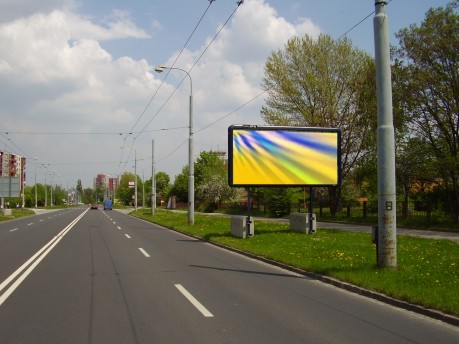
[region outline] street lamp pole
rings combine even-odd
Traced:
[[[179,68],[173,67],[169,67],[162,65],[155,67],[155,71],[159,73],[163,72],[166,69],[183,71],[188,77],[190,81],[189,111],[189,165],[188,188],[188,224],[194,224],[194,171],[193,148],[193,94],[192,79],[190,75],[186,70]]]
[[[137,211],[137,158],[136,151],[135,147],[132,146],[131,148],[134,150],[135,156],[135,167],[134,165],[135,171],[135,178],[134,182],[135,194],[135,211]],[[120,148],[122,149],[126,147],[122,146]]]

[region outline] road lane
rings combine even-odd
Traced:
[[[216,343],[325,343],[386,343],[390,342],[409,343],[456,343],[459,338],[457,329],[323,284],[314,280],[224,250],[203,242],[116,212],[99,211],[88,212],[49,254],[0,308],[0,343]],[[214,317],[205,317],[175,286],[180,285]],[[142,255],[138,248],[143,248],[150,257]]]

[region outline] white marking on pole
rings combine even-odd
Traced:
[[[175,286],[188,300],[189,301],[206,317],[213,317],[213,314],[206,309],[199,301],[195,298],[180,284],[175,284]]]
[[[124,235],[129,239],[131,239],[131,237],[127,234]]]
[[[144,255],[144,256],[148,258],[149,257],[151,256],[142,248],[139,248],[139,249]]]

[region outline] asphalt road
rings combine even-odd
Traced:
[[[412,343],[459,343],[459,328],[359,296],[313,280],[222,249],[115,211],[69,209],[0,224],[0,343],[123,343]]]

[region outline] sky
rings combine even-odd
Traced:
[[[188,163],[189,105],[191,89],[193,96],[193,158],[197,158],[201,151],[227,151],[227,128],[234,124],[264,125],[259,112],[266,99],[261,88],[266,60],[275,51],[282,49],[290,37],[297,36],[327,34],[336,39],[346,34],[355,46],[374,56],[373,22],[374,0],[246,0],[238,6],[237,0],[134,0],[0,0],[0,150],[27,157],[27,185],[52,182],[65,188],[74,187],[80,178],[84,188],[92,187],[97,173],[112,177],[136,170],[141,179],[151,179],[153,155],[156,172],[165,171],[173,180]],[[387,6],[391,43],[396,46],[395,32],[422,22],[428,9],[447,5],[448,0],[391,0]],[[157,65],[172,66],[177,69],[155,72]]]

